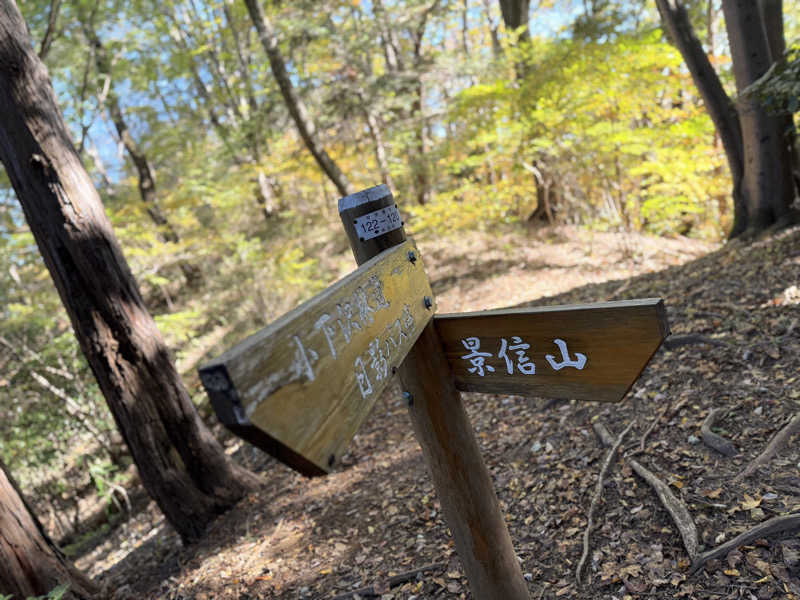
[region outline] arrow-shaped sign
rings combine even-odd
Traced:
[[[421,257],[413,242],[407,241],[380,254],[343,279],[201,368],[200,376],[220,420],[235,433],[306,475],[321,475],[332,468],[434,312],[433,298]]]
[[[459,390],[615,402],[625,395],[669,332],[663,301],[659,298],[580,305],[490,311],[436,316],[435,325]]]

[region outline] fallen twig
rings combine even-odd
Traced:
[[[671,335],[663,341],[663,345],[666,349],[671,350],[681,346],[688,345],[703,344],[721,346],[726,346],[730,345],[726,342],[698,334],[685,334],[681,335]]]
[[[402,573],[388,578],[386,582],[386,587],[391,588],[396,587],[408,582],[416,579],[418,575],[430,571],[447,568],[447,563],[441,562],[435,563]],[[330,600],[345,600],[357,596],[366,598],[373,597],[382,597],[382,592],[376,590],[374,586],[368,586],[340,594]]]
[[[689,571],[689,575],[693,574],[702,568],[709,560],[724,556],[734,549],[752,542],[761,538],[779,533],[792,533],[800,529],[800,513],[794,513],[772,518],[763,522],[716,547],[701,554],[695,558]]]
[[[666,404],[660,413],[651,423],[641,438],[639,448],[639,452],[644,452],[647,439],[656,426],[670,409],[670,405]]]
[[[627,460],[635,472],[647,482],[653,488],[662,504],[669,513],[677,527],[681,536],[690,559],[694,560],[697,554],[698,541],[696,528],[689,512],[684,503],[673,495],[667,485],[637,461],[633,459]],[[594,424],[594,430],[606,446],[613,441],[611,434],[600,422]]]
[[[796,413],[784,427],[776,434],[759,455],[755,458],[735,477],[733,481],[738,481],[751,475],[760,466],[769,461],[772,457],[789,439],[794,434],[800,431],[800,413]]]
[[[694,560],[697,554],[698,540],[696,527],[690,514],[684,503],[672,494],[667,485],[637,461],[632,459],[628,461],[635,472],[647,482],[653,488],[662,504],[669,513],[679,531],[690,559]]]
[[[717,418],[727,412],[729,408],[719,407],[709,412],[701,427],[701,438],[706,445],[720,453],[726,456],[731,457],[737,454],[737,450],[731,441],[711,431],[711,428]]]
[[[601,498],[606,476],[611,464],[614,460],[623,439],[636,421],[632,421],[619,435],[616,439],[605,457],[601,467],[596,486],[595,492],[591,501],[587,518],[587,523],[583,538],[583,551],[576,569],[576,582],[580,587],[582,572],[589,554],[590,546],[590,538],[591,532],[594,526],[594,514]]]

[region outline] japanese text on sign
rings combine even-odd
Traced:
[[[536,372],[536,365],[527,353],[532,347],[518,336],[511,336],[510,341],[501,337],[499,349],[496,356],[504,360],[506,372],[510,375],[514,374],[515,370],[521,374],[533,376]],[[495,355],[486,351],[481,351],[481,343],[479,337],[470,337],[460,340],[468,352],[460,357],[472,365],[466,370],[481,377],[496,371],[495,367],[485,361]],[[560,353],[560,360],[551,354],[546,354],[545,358],[552,369],[558,371],[566,367],[582,370],[587,364],[587,355],[575,352],[575,359],[571,358],[565,341],[557,337],[553,342],[557,347]]]

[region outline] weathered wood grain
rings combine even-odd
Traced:
[[[303,473],[313,475],[328,472],[337,460],[410,348],[433,315],[434,307],[425,303],[432,295],[420,254],[413,242],[407,241],[377,256],[343,279],[200,369],[200,375],[221,421],[236,433]]]
[[[594,304],[491,311],[436,316],[434,324],[440,337],[457,386],[459,390],[615,402],[620,400],[632,385],[669,332],[663,301],[659,298]],[[478,338],[480,345],[475,351],[489,354],[478,359],[463,341],[474,347],[474,338]],[[555,340],[561,340],[566,344],[567,364],[557,370],[552,366],[564,363],[565,357]],[[528,344],[528,348],[513,349],[520,344]]]
[[[450,530],[474,599],[529,600],[528,591],[493,486],[491,477],[482,457],[473,430],[454,383],[447,360],[442,351],[442,345],[433,324],[429,323],[407,355],[398,372],[409,402],[409,417],[424,455],[441,504],[445,520]],[[359,265],[396,239],[406,239],[402,228],[374,238],[361,240],[356,231],[354,221],[360,216],[393,204],[392,195],[385,186],[379,186],[341,199],[339,203],[340,215]]]

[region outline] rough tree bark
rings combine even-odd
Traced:
[[[297,94],[286,69],[285,63],[278,44],[277,34],[265,14],[259,0],[244,0],[247,8],[268,58],[273,75],[278,85],[288,110],[304,143],[323,171],[336,187],[341,196],[349,195],[353,190],[344,174],[323,147],[318,137],[315,126],[304,104]]]
[[[791,217],[791,164],[785,139],[775,135],[777,119],[767,116],[754,99],[745,96],[735,105],[725,92],[720,81],[691,25],[687,11],[680,0],[655,0],[665,28],[673,42],[682,55],[723,143],[733,182],[734,221],[729,238],[757,234],[770,227],[786,224]],[[742,90],[753,81],[756,74],[762,75],[771,64],[770,45],[767,40],[767,31],[776,32],[775,0],[762,0],[763,8],[752,0],[724,0],[723,4],[738,90]]]
[[[768,114],[757,98],[751,95],[740,95],[745,89],[766,73],[773,61],[767,36],[767,29],[758,4],[752,0],[724,0],[722,4],[731,51],[735,81],[740,96],[737,101],[737,109],[742,132],[744,168],[744,183],[748,213],[748,229],[758,232],[774,225],[788,224],[794,193],[790,157],[780,118]],[[781,40],[773,40],[777,52],[782,44],[782,27],[780,33]],[[775,19],[770,18],[770,27],[777,38]]]
[[[725,91],[720,80],[691,24],[686,8],[678,0],[656,0],[656,4],[667,32],[684,59],[723,145],[732,179],[733,185],[734,221],[730,235],[734,237],[745,231],[747,224],[747,205],[742,187],[743,169],[744,165],[741,128],[735,106]]]
[[[178,375],[166,345],[144,303],[96,191],[71,142],[45,68],[32,49],[26,25],[13,0],[0,0],[0,155],[34,237],[69,316],[77,338],[137,466],[142,482],[185,542],[199,539],[209,522],[258,485],[258,478],[230,460],[198,415]]]
[[[0,595],[9,594],[19,599],[44,595],[59,585],[69,584],[69,592],[63,597],[67,600],[88,599],[98,592],[97,586],[73,566],[47,535],[4,464],[0,460]]]
[[[530,0],[499,0],[501,11],[506,28],[511,31],[517,30],[524,25],[525,29],[521,30],[519,37],[519,41],[526,41],[530,39],[528,28],[530,5]]]

